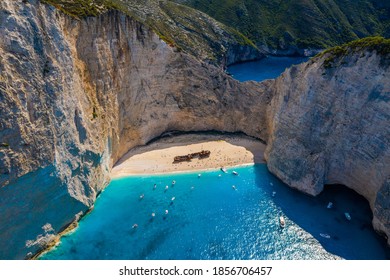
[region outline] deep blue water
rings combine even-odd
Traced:
[[[243,82],[251,80],[260,82],[261,81],[269,79],[275,79],[283,73],[285,69],[295,64],[299,64],[308,60],[310,58],[304,57],[278,57],[270,56],[263,59],[256,61],[242,63],[236,64],[229,66],[227,71],[236,79]]]
[[[266,170],[265,164],[236,168],[240,176],[231,175],[231,168],[227,175],[219,171],[201,172],[201,177],[193,173],[145,177],[131,177],[114,180],[97,199],[94,210],[80,221],[79,226],[74,232],[63,237],[59,246],[42,256],[41,259],[191,259],[328,259],[337,256],[348,259],[388,259],[390,255],[384,241],[373,230],[371,224],[371,213],[367,202],[352,191],[339,187],[330,187],[317,198],[307,196],[286,186]],[[281,215],[285,216],[286,226],[282,230],[278,220]],[[348,221],[344,216],[345,210],[351,214],[352,220]],[[335,206],[331,209],[325,208],[330,200]],[[135,224],[139,224],[136,229],[131,228]],[[172,180],[176,181],[175,186],[171,185]],[[326,233],[330,238],[321,237]],[[165,191],[166,184],[170,188]],[[155,217],[150,216],[154,211]]]

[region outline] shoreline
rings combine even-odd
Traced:
[[[111,179],[121,178],[131,176],[142,176],[161,175],[175,173],[186,173],[201,172],[217,170],[223,167],[228,168],[253,165],[257,163],[265,163],[264,156],[266,145],[259,140],[243,135],[210,134],[200,133],[189,133],[191,134],[178,135],[159,139],[147,145],[134,148],[127,153],[116,163],[111,172]],[[175,157],[203,151],[204,150],[210,151],[210,155],[205,158],[194,158],[188,161],[174,162]]]
[[[132,174],[124,174],[116,175],[115,177],[111,177],[111,180],[113,180],[130,177],[154,176],[159,176],[175,174],[187,174],[191,173],[208,172],[216,171],[220,170],[220,166],[215,168],[199,169],[190,170],[176,171],[171,171],[159,173],[152,173]],[[222,166],[227,169],[228,169],[244,167],[252,166],[256,164],[266,164],[262,162],[260,163],[248,163],[231,166]]]

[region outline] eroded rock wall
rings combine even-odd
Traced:
[[[324,62],[328,56],[317,58],[299,66],[292,67],[276,80],[272,88],[274,97],[268,110],[270,135],[265,155],[269,170],[280,178],[288,185],[312,195],[318,195],[323,189],[324,184],[341,184],[349,187],[365,197],[369,202],[374,214],[374,227],[389,236],[390,230],[389,190],[390,164],[390,71],[388,59],[373,52],[358,51],[343,58],[336,58],[332,67],[324,67]]]
[[[112,11],[98,17],[75,20],[38,1],[17,1],[5,0],[0,2],[0,209],[0,259],[25,258],[29,252],[35,253],[58,232],[92,206],[97,194],[108,184],[110,168],[128,149],[144,144],[164,132],[173,130],[190,131],[213,130],[245,133],[270,142],[266,152],[269,169],[286,183],[293,187],[314,195],[320,192],[325,184],[343,184],[355,190],[367,198],[373,210],[375,228],[390,235],[389,149],[390,145],[389,132],[389,68],[382,58],[374,53],[360,53],[351,55],[334,68],[323,68],[324,56],[290,69],[275,81],[239,83],[224,73],[223,69],[216,67],[169,46],[148,28],[124,14]]]
[[[190,131],[197,130],[241,131],[254,136],[266,136],[265,111],[270,98],[265,92],[267,84],[246,83],[241,84],[225,74],[222,69],[202,62],[169,46],[145,26],[119,12],[112,11],[98,17],[75,20],[38,1],[15,1],[7,0],[0,3],[0,76],[0,212],[0,259],[25,258],[30,252],[35,253],[58,232],[92,206],[97,195],[108,183],[110,170],[114,162],[132,147],[143,144],[167,131],[174,130]]]

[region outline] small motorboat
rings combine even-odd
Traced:
[[[198,178],[202,177],[201,176],[201,174],[198,174]]]
[[[330,239],[330,235],[325,233],[320,233],[320,236],[327,239]]]
[[[329,202],[327,206],[327,209],[331,209],[333,207],[333,203],[331,202]]]
[[[141,194],[143,195],[139,195],[141,196],[139,197],[141,201],[144,197],[144,194]]]
[[[232,174],[237,176],[238,174],[239,176],[238,172],[234,171],[232,171]]]
[[[273,186],[273,184],[274,183],[270,182],[270,185]]]
[[[174,201],[175,199],[175,197],[173,197],[172,196],[171,201]]]
[[[174,179],[172,182],[172,186],[174,186],[176,182]]]
[[[132,229],[134,229],[138,228],[138,224],[134,224],[132,227]]]
[[[235,190],[237,190],[236,186],[234,185],[231,187]]]
[[[165,190],[166,192],[169,188],[168,184],[165,188]]]
[[[156,189],[157,185],[155,183],[153,189],[153,190]]]
[[[274,190],[272,193],[272,197],[275,197],[276,193]]]
[[[152,219],[153,218],[155,217],[155,213],[153,212],[151,215]]]
[[[165,210],[165,215],[168,215],[169,211],[167,210]]]
[[[227,172],[226,168],[222,167],[221,166],[221,171],[225,173],[227,173]]]
[[[283,216],[280,216],[279,219],[280,226],[283,228],[285,227],[285,220]]]
[[[349,213],[347,212],[344,213],[346,219],[349,221],[351,220],[351,217]]]

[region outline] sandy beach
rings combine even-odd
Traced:
[[[238,135],[210,134],[186,134],[175,136],[162,138],[145,146],[137,147],[131,150],[117,162],[112,171],[111,177],[116,178],[130,175],[157,174],[177,172],[188,172],[202,170],[216,169],[222,167],[228,167],[253,164],[265,162],[263,156],[266,145],[255,139],[245,136]],[[188,162],[174,163],[174,157],[199,152],[203,150],[210,150],[210,157],[201,159],[195,158]]]

